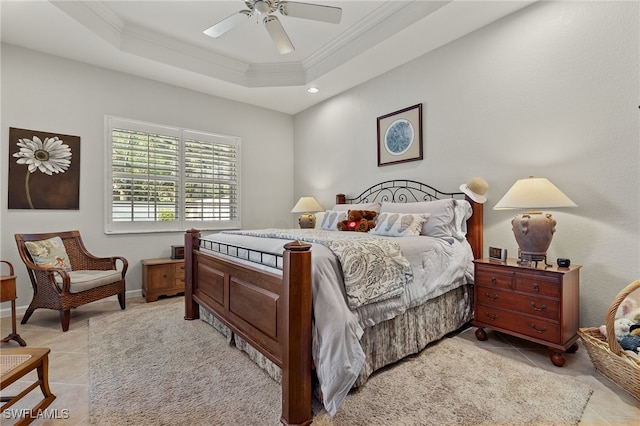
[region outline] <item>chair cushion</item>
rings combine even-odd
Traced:
[[[70,293],[78,293],[86,290],[113,283],[122,280],[122,275],[120,271],[114,270],[79,270],[68,272],[71,281],[70,288]],[[56,281],[61,289],[62,287],[62,279],[60,275],[56,274]]]
[[[49,239],[37,241],[25,241],[25,244],[34,262],[38,265],[45,267],[61,268],[67,271],[71,271],[71,264],[62,240],[60,237],[54,237]]]

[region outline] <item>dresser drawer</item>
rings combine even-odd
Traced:
[[[477,303],[488,307],[499,308],[525,314],[536,316],[550,320],[559,321],[559,301],[555,299],[547,299],[526,294],[520,294],[488,287],[476,286],[476,299]]]
[[[536,295],[560,298],[560,282],[551,278],[545,277],[542,279],[539,277],[518,274],[515,278],[515,289],[518,291],[529,293]]]
[[[486,326],[510,331],[553,343],[560,344],[560,325],[540,318],[526,316],[520,313],[511,312],[500,309],[496,309],[482,305],[477,305],[475,316],[477,321],[486,324]]]
[[[513,288],[513,273],[507,273],[486,268],[476,268],[474,280],[476,285],[484,286],[488,287],[508,289],[509,290]]]
[[[184,263],[179,263],[181,264],[175,264],[175,268],[174,273],[175,284],[177,284],[184,283],[185,275],[185,270]]]

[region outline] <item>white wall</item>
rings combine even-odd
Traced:
[[[518,252],[509,221],[514,214],[491,209],[517,179],[531,175],[548,177],[580,207],[552,212],[559,223],[549,253],[549,258],[568,257],[575,264],[581,264],[581,325],[588,326],[602,325],[609,302],[627,284],[640,277],[640,203],[639,82],[640,4],[636,2],[540,2],[295,116],[295,195],[314,195],[325,208],[332,207],[336,191],[354,195],[369,186],[391,178],[409,178],[429,183],[445,191],[453,191],[473,176],[481,176],[491,184],[485,209],[485,254],[489,245],[507,248],[512,256]],[[422,102],[424,111],[424,160],[377,168],[376,139],[376,117]]]
[[[0,258],[13,262],[18,278],[18,306],[25,309],[31,298],[32,290],[16,248],[13,234],[79,229],[88,248],[98,255],[122,255],[128,259],[127,289],[133,294],[140,293],[142,276],[140,260],[146,258],[169,257],[171,245],[183,243],[183,233],[170,233],[105,236],[104,231],[104,203],[106,198],[104,180],[104,115],[111,115],[241,137],[242,173],[242,223],[244,227],[290,227],[296,218],[289,212],[293,203],[293,116],[188,90],[4,44],[1,53],[2,103],[1,128],[2,134],[0,187],[3,194],[0,203]],[[81,136],[80,209],[75,211],[55,210],[7,210],[8,142],[9,127],[13,127]],[[3,304],[3,315],[10,305]]]

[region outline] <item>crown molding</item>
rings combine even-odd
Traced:
[[[121,51],[143,58],[184,69],[210,77],[246,87],[265,87],[302,86],[336,68],[375,45],[399,30],[417,21],[448,2],[426,2],[422,1],[406,2],[391,1],[382,5],[336,38],[302,61],[279,63],[247,63],[176,39],[125,20],[110,10],[103,2],[98,0],[62,1],[51,1],[58,8],[102,39]]]
[[[407,2],[389,2],[376,9],[335,39],[321,48],[303,61],[303,67],[307,70],[308,82],[316,79],[372,48],[383,41],[450,3],[452,0],[434,2],[421,1]]]
[[[51,0],[50,3],[57,7],[72,18],[103,39],[118,48],[120,45],[120,40],[122,29],[125,25],[125,21],[107,7],[100,1],[65,1]]]

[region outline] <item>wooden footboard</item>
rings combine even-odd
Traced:
[[[311,402],[312,398],[311,324],[312,312],[311,267],[311,246],[305,243],[293,242],[285,245],[283,271],[280,275],[228,261],[200,250],[200,231],[190,229],[185,236],[185,319],[192,320],[199,318],[199,306],[203,307],[282,369],[282,408],[281,423],[289,425],[309,425],[312,420]]]

